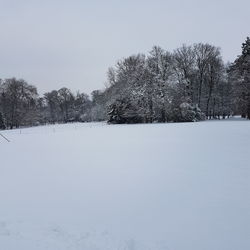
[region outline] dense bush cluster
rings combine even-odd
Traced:
[[[207,119],[216,119],[225,118],[237,113],[244,117],[250,119],[250,40],[248,37],[242,47],[242,53],[231,65],[225,65],[221,57],[220,49],[212,45],[199,43],[189,46],[184,45],[171,53],[159,47],[154,46],[148,55],[140,54],[130,56],[121,60],[107,71],[107,86],[103,91],[99,90],[93,91],[90,97],[84,93],[73,93],[67,88],[63,88],[46,93],[41,98],[38,94],[36,87],[29,84],[25,81],[13,78],[0,81],[0,129],[28,126],[51,123],[63,123],[77,121],[85,122],[90,121],[101,121],[106,120],[110,123],[141,123],[164,122],[189,122]]]

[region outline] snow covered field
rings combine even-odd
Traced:
[[[211,121],[196,123],[132,125],[108,125],[101,123],[56,125],[1,132],[11,140],[10,144],[0,137],[0,250],[154,250],[250,250],[250,122],[237,119],[224,121]]]

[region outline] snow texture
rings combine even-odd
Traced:
[[[223,121],[210,121],[195,123],[124,125],[108,125],[101,123],[54,125],[2,132],[11,142],[0,139],[0,195],[1,199],[0,210],[0,250],[7,250],[202,250],[250,250],[250,122],[238,119]]]

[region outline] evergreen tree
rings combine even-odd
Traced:
[[[242,53],[235,61],[230,70],[230,77],[234,84],[234,89],[235,95],[237,102],[237,106],[242,116],[248,119],[250,119],[250,39],[248,36],[246,40],[242,45]]]

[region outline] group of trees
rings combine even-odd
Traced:
[[[36,87],[30,85],[23,80],[18,80],[14,78],[3,80],[0,81],[0,129],[11,128],[17,128],[21,126],[31,126],[50,123],[63,123],[75,121],[90,121],[91,119],[90,114],[91,102],[87,94],[78,92],[75,96],[68,88],[63,88],[46,93],[45,93],[43,97],[39,97]]]
[[[97,121],[106,120],[110,123],[139,123],[196,121],[206,119],[216,119],[225,118],[234,114],[239,114],[243,117],[250,119],[250,40],[248,37],[242,47],[242,54],[236,59],[234,63],[225,65],[222,59],[219,47],[201,43],[188,46],[184,45],[171,53],[159,47],[154,46],[148,55],[141,54],[133,55],[121,60],[113,67],[109,68],[107,75],[107,87],[103,90],[96,90],[92,92],[91,97],[83,93],[72,93],[68,88],[63,88],[46,93],[41,97],[37,94],[37,89],[23,80],[11,79],[0,80],[0,129],[51,123],[58,123],[76,121]]]
[[[32,125],[29,120],[33,121],[33,118],[36,114],[36,104],[35,102],[38,97],[37,91],[35,87],[28,84],[23,80],[17,80],[13,78],[13,79],[0,80],[0,125],[2,129],[6,127],[11,128],[20,126],[22,124],[27,124]]]
[[[225,64],[222,59],[220,49],[209,44],[204,44],[200,43],[189,46],[184,45],[171,53],[159,47],[154,47],[148,55],[140,54],[131,56],[120,61],[108,71],[108,87],[103,91],[97,93],[97,104],[100,117],[107,119],[110,123],[169,122],[175,122],[196,121],[206,119],[220,119],[239,114],[243,117],[250,119],[250,40],[248,37],[242,48],[242,54],[231,64]]]
[[[153,47],[148,56],[141,54],[131,56],[118,62],[115,67],[109,69],[108,74],[108,88],[98,95],[99,103],[99,107],[103,107],[102,115],[108,114],[107,118],[110,123],[163,122],[197,121],[207,118],[217,118],[229,116],[233,113],[233,83],[229,81],[227,71],[229,68],[223,63],[219,48],[213,46],[208,44],[196,44],[191,46],[184,45],[171,53],[159,47]]]

